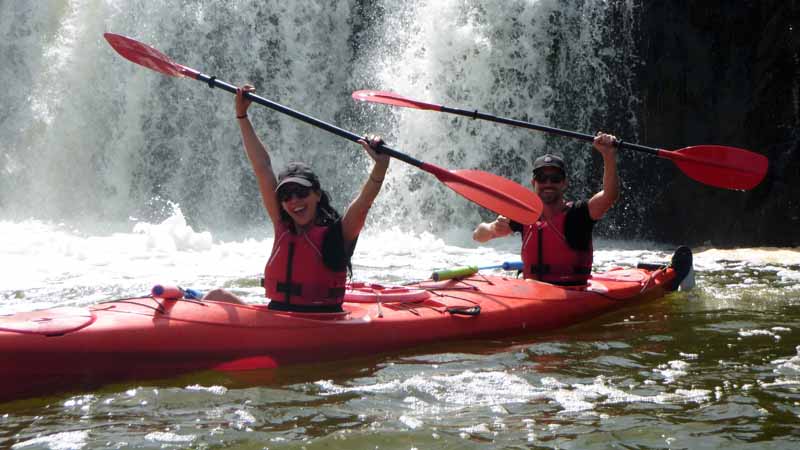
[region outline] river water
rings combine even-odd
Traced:
[[[527,131],[427,112],[354,104],[348,96],[356,89],[390,90],[423,100],[592,133],[601,126],[636,142],[638,96],[629,78],[636,66],[637,1],[479,0],[265,0],[193,1],[135,0],[0,1],[0,82],[9,87],[0,94],[0,315],[62,305],[82,305],[147,293],[156,283],[173,283],[203,291],[222,286],[254,302],[263,301],[257,278],[272,244],[251,169],[242,151],[230,96],[192,81],[167,78],[121,59],[102,39],[104,31],[125,34],[152,45],[178,62],[233,83],[254,82],[262,95],[358,133],[380,132],[394,148],[449,169],[481,169],[527,184],[532,160],[546,150],[568,155],[572,198],[586,197],[599,188],[590,146]],[[106,386],[0,404],[0,447],[20,449],[174,448],[337,448],[368,449],[489,448],[797,448],[800,437],[800,251],[793,249],[715,249],[712,242],[695,250],[696,288],[554,332],[507,339],[449,343],[348,361],[244,373],[204,373],[175,378]],[[489,265],[517,259],[517,237],[479,247],[469,239],[469,227],[493,215],[455,195],[429,175],[394,161],[354,255],[355,279],[389,284],[427,278],[432,270],[466,264]],[[268,145],[276,168],[294,160],[312,162],[341,210],[365,177],[370,164],[360,147],[255,106],[250,118]],[[675,246],[638,240],[620,240],[619,223],[649,230],[640,208],[664,187],[657,180],[639,179],[642,164],[671,164],[628,154],[619,158],[624,194],[597,232],[615,239],[596,241],[596,270],[667,259]],[[625,112],[615,122],[609,110],[612,103]],[[691,237],[692,224],[675,223]]]
[[[142,448],[387,448],[797,448],[800,420],[800,251],[782,249],[708,249],[695,250],[696,289],[671,294],[660,300],[615,312],[556,332],[505,339],[448,343],[354,360],[240,373],[200,373],[169,379],[114,385],[0,404],[0,447],[23,449]],[[3,273],[0,289],[3,314],[58,305],[88,305],[101,300],[145,294],[154,283],[175,283],[201,290],[223,285],[254,302],[263,301],[255,281],[271,242],[271,237],[224,241],[189,227],[179,209],[161,224],[131,220],[129,231],[95,236],[61,225],[37,221],[0,222],[0,257]],[[426,278],[433,269],[464,264],[488,265],[516,258],[517,238],[482,247],[470,243],[467,231],[439,235],[375,229],[364,232],[355,257],[355,279],[387,283]],[[652,242],[598,241],[596,269],[667,259],[672,249]]]

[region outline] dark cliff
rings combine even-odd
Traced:
[[[743,148],[766,155],[770,161],[770,169],[764,182],[751,192],[735,192],[708,187],[688,179],[668,161],[644,162],[636,180],[625,180],[629,190],[648,193],[645,199],[637,196],[637,202],[645,202],[646,232],[656,240],[720,246],[778,245],[783,246],[800,246],[800,29],[800,1],[685,1],[646,1],[641,3],[639,53],[643,63],[638,67],[637,82],[642,101],[638,117],[638,139],[642,144],[672,149],[701,144],[718,144]]]

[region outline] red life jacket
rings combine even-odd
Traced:
[[[264,285],[267,297],[274,301],[303,306],[340,305],[343,301],[347,276],[346,271],[335,272],[323,264],[321,249],[324,236],[329,227],[314,226],[306,232],[298,234],[293,233],[282,223],[276,226],[276,234],[271,255],[265,267]]]
[[[593,251],[591,242],[587,250],[576,250],[570,247],[564,235],[565,231],[566,210],[547,221],[543,220],[538,221],[534,224],[523,226],[523,243],[521,252],[524,278],[529,279],[535,279],[553,284],[572,285],[585,284],[590,276],[593,256]]]

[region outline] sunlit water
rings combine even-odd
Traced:
[[[569,155],[573,198],[591,194],[598,186],[589,169],[591,149],[581,143],[434,113],[355,104],[348,98],[353,89],[384,89],[431,101],[593,133],[613,100],[635,111],[639,101],[622,67],[635,67],[635,2],[538,0],[324,1],[247,0],[174,2],[155,0],[0,1],[0,80],[10,87],[0,94],[0,249],[0,315],[60,305],[89,305],[102,300],[145,294],[156,283],[172,283],[202,291],[222,286],[253,302],[265,301],[257,282],[271,245],[264,215],[233,117],[231,97],[188,80],[168,79],[120,59],[101,37],[107,31],[130,35],[160,49],[177,61],[234,83],[253,81],[262,95],[359,133],[378,132],[399,149],[447,168],[477,168],[525,182],[536,154],[549,149]],[[800,435],[800,292],[800,251],[767,249],[697,250],[697,289],[604,316],[557,332],[500,340],[451,343],[348,361],[244,373],[204,373],[169,379],[114,385],[0,404],[0,447],[22,449],[160,448],[399,448],[796,448]],[[479,247],[470,241],[468,226],[491,214],[458,198],[428,175],[394,161],[354,257],[356,279],[392,284],[429,277],[431,270],[465,264],[489,265],[517,259],[518,238]],[[291,160],[313,161],[340,210],[358,188],[370,164],[360,147],[256,107],[250,117],[270,147],[276,168]],[[637,176],[643,161],[630,154],[620,161],[624,198],[602,226],[612,236],[615,223],[631,221],[647,229],[640,208],[660,182]],[[673,247],[641,241],[600,241],[595,259],[596,269],[667,259]],[[614,130],[635,141],[635,114]]]
[[[557,332],[499,340],[442,344],[355,360],[241,373],[199,373],[171,379],[113,385],[0,405],[0,443],[2,447],[56,449],[105,448],[597,448],[795,448],[800,420],[800,315],[800,251],[772,249],[707,250],[696,252],[697,289],[610,314]],[[154,283],[174,283],[204,291],[222,285],[255,302],[264,301],[256,282],[271,244],[271,236],[226,242],[188,226],[179,210],[163,223],[150,224],[132,219],[128,232],[91,236],[58,224],[39,222],[0,222],[0,294],[3,314],[58,305],[87,305],[105,299],[145,294]],[[397,230],[369,230],[361,238],[355,258],[354,279],[390,283],[426,278],[433,269],[463,264],[488,265],[516,258],[517,239],[511,238],[492,246],[474,246],[465,230],[439,234],[411,234]],[[671,248],[646,242],[599,241],[596,268],[667,259]]]

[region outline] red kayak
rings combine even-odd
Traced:
[[[151,296],[110,301],[87,307],[55,308],[0,317],[0,400],[19,398],[54,389],[92,387],[105,382],[165,377],[198,370],[249,370],[320,361],[341,360],[357,356],[406,349],[433,342],[518,335],[558,329],[631,304],[656,299],[677,288],[691,268],[691,251],[682,246],[667,265],[641,265],[633,270],[620,268],[594,274],[586,286],[565,287],[511,277],[474,275],[466,278],[441,281],[426,281],[396,288],[354,283],[348,288],[343,313],[297,313],[272,311],[263,306],[183,299],[168,299]]]

